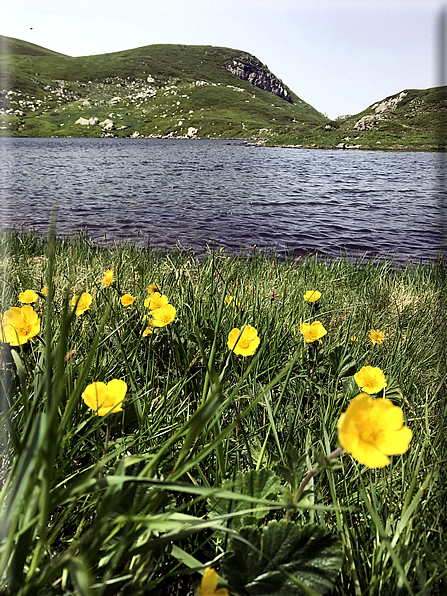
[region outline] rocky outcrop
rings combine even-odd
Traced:
[[[272,93],[290,103],[294,103],[288,89],[279,78],[278,78],[269,70],[267,66],[263,64],[253,56],[248,55],[239,60],[234,59],[222,66],[238,78],[249,82],[259,88]]]
[[[399,104],[408,94],[404,91],[401,92],[382,101],[374,104],[370,108],[374,110],[374,113],[365,115],[354,124],[353,129],[359,131],[368,131],[380,121],[390,119],[394,117],[394,113]]]

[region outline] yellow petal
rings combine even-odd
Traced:
[[[218,579],[218,575],[215,570],[211,568],[207,568],[202,578],[200,586],[200,593],[203,593],[203,591],[210,591],[214,592],[217,587]]]
[[[96,411],[101,404],[105,401],[106,397],[106,387],[105,383],[101,382],[95,382],[88,385],[85,389],[81,396],[87,406]]]
[[[409,428],[404,426],[398,430],[383,431],[376,439],[376,446],[384,453],[391,455],[397,455],[405,453],[409,449],[409,444],[412,438],[412,430]]]
[[[352,451],[352,455],[358,462],[363,464],[371,468],[380,468],[390,464],[390,462],[388,457],[372,444],[361,441],[359,441],[357,447]]]
[[[389,430],[398,430],[402,428],[403,422],[403,413],[401,409],[393,404],[390,399],[384,398],[382,399],[377,399],[373,400],[373,404],[370,415],[371,424],[378,428]]]

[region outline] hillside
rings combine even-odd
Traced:
[[[0,58],[0,81],[2,117],[1,128],[2,135],[21,136],[193,136],[212,138],[258,138],[297,130],[305,131],[327,121],[325,117],[297,96],[255,57],[242,51],[210,46],[154,45],[99,56],[73,57],[54,54],[44,48],[2,37],[0,47],[9,49]]]
[[[269,140],[276,144],[301,144],[307,147],[311,142],[320,147],[403,150],[445,150],[447,146],[446,140],[447,124],[447,87],[437,87],[424,90],[408,89],[376,102],[359,114],[342,116],[335,120],[318,125],[310,131],[293,135],[281,134]]]
[[[21,40],[0,36],[0,136],[147,137],[237,138],[252,139],[259,144],[306,147],[411,150],[434,150],[446,147],[445,134],[447,127],[447,86],[423,90],[405,90],[377,102],[358,114],[330,120],[300,98],[254,56],[239,50],[210,46],[152,45],[114,53],[80,57],[70,57]]]

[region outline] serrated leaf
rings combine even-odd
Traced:
[[[209,498],[209,516],[210,518],[251,509],[265,507],[259,500],[271,500],[275,499],[282,488],[279,478],[270,470],[263,469],[261,470],[253,470],[237,476],[234,482],[224,482],[223,488],[232,492],[253,497],[254,501],[233,501],[226,499],[215,497]],[[261,519],[267,515],[268,511],[259,509],[259,511],[251,511],[245,516],[237,516],[232,519],[232,528],[236,530],[244,525],[251,524],[255,521]]]
[[[248,527],[241,529],[239,533],[243,541],[233,538],[231,544],[231,552],[223,561],[221,569],[231,589],[240,594],[252,596],[301,596],[305,594],[324,594],[332,588],[342,565],[342,549],[340,539],[325,532],[321,526],[309,525],[302,527],[293,522],[274,520],[262,528]]]
[[[403,394],[401,389],[398,383],[394,378],[387,376],[386,381],[387,379],[387,385],[382,392],[383,396],[389,399],[399,402],[403,399]]]

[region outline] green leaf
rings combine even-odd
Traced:
[[[272,521],[262,528],[249,527],[240,529],[239,538],[233,537],[231,544],[231,552],[223,561],[221,568],[223,575],[229,583],[230,589],[240,594],[256,596],[300,596],[304,594],[324,594],[331,590],[342,565],[342,547],[338,538],[326,532],[321,526],[309,525],[301,527],[292,521]]]
[[[353,376],[349,377],[342,378],[343,392],[347,399],[352,399],[358,395],[361,391],[361,390],[355,381]]]
[[[337,345],[329,354],[329,359],[336,377],[339,378],[346,377],[353,374],[356,369],[356,362],[349,353],[346,353],[346,348],[342,345]]]
[[[228,481],[223,484],[223,488],[232,492],[255,498],[253,502],[247,501],[234,501],[222,498],[212,497],[209,500],[210,504],[209,517],[211,518],[216,517],[230,513],[234,513],[257,508],[264,508],[264,510],[252,511],[246,516],[238,516],[232,519],[232,527],[236,530],[245,525],[254,523],[258,520],[263,518],[269,513],[265,509],[265,504],[259,503],[260,500],[274,500],[282,488],[279,478],[270,470],[263,469],[261,470],[253,470],[237,476],[234,482]]]
[[[401,389],[397,381],[393,378],[387,375],[386,379],[387,385],[382,391],[379,395],[387,398],[395,401],[401,403],[403,399],[403,394]]]

